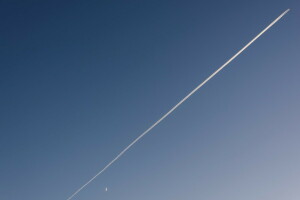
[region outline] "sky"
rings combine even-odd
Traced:
[[[290,7],[290,12],[236,59],[133,147],[119,160],[73,199],[80,200],[117,200],[121,199],[140,200],[180,200],[184,199],[197,200],[260,200],[299,200],[300,160],[300,103],[300,55],[300,4],[298,0],[208,1],[155,1],[31,1],[1,0],[0,6],[0,200],[65,200],[100,170],[130,143],[283,12]]]

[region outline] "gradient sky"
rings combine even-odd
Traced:
[[[159,118],[285,10],[291,8],[290,12],[239,57],[140,141],[102,175],[73,199],[80,200],[180,200],[184,199],[195,200],[300,200],[300,64],[300,4],[298,0],[204,1],[33,1],[1,0],[0,6],[0,200],[65,200],[77,189],[94,175],[143,131]]]

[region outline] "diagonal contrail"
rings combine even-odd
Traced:
[[[278,21],[291,9],[288,9],[284,12],[278,17],[262,31],[231,58],[227,61],[213,73],[200,84],[185,97],[171,109],[157,121],[132,142],[111,161],[100,171],[93,177],[76,191],[66,200],[70,200],[76,195],[90,183],[101,174],[116,161],[130,148],[144,136],[151,130],[156,126],[169,115],[178,107],[184,102],[198,90],[206,83],[225,67],[239,55],[264,33]]]

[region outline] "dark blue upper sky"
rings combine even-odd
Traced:
[[[232,63],[186,102],[168,118],[138,143],[108,170],[73,199],[89,200],[103,199],[108,200],[170,200],[192,199],[219,200],[266,200],[299,200],[300,158],[299,134],[300,104],[300,25],[300,4],[298,0],[207,1],[31,1],[1,0],[0,5],[0,192],[0,200],[64,200],[102,168],[127,145],[249,41],[287,8],[292,9],[288,14]]]

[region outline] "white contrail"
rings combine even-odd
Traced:
[[[157,125],[169,115],[178,107],[197,91],[199,89],[212,78],[225,67],[233,60],[239,55],[256,40],[271,27],[285,15],[290,9],[288,9],[284,12],[278,17],[269,25],[254,38],[239,51],[232,57],[220,67],[213,73],[200,84],[185,97],[171,109],[157,121],[132,142],[111,161],[100,171],[93,177],[70,196],[67,200],[70,200],[78,193],[90,183],[97,177],[101,174],[116,161],[130,148],[138,141]]]

